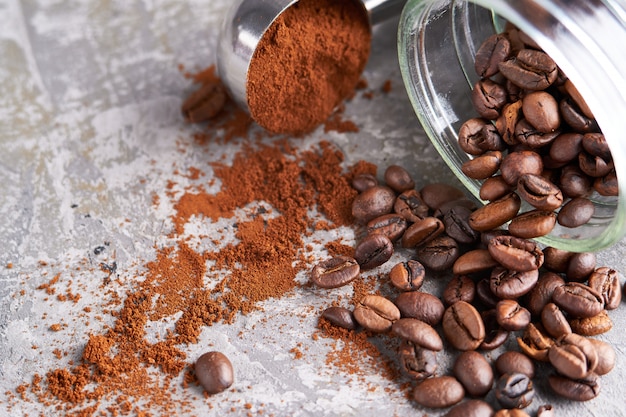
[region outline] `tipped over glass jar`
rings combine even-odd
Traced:
[[[525,237],[535,238],[545,245],[576,252],[597,251],[615,244],[626,234],[626,61],[626,4],[621,0],[409,0],[400,19],[398,42],[400,66],[407,91],[415,111],[426,133],[444,160],[468,190],[486,206],[503,198],[519,200],[519,214],[508,224],[518,228]],[[556,186],[561,194],[559,204],[544,202],[555,197],[550,186]]]

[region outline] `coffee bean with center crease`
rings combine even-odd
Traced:
[[[435,217],[429,216],[417,220],[406,229],[402,236],[401,242],[403,247],[410,248],[423,245],[439,236],[445,231],[445,225],[441,220]]]
[[[486,402],[481,400],[475,399],[470,399],[451,408],[445,416],[446,417],[493,417],[494,411],[492,407]]]
[[[425,276],[425,270],[422,264],[415,260],[409,260],[407,261],[396,264],[389,272],[389,277],[390,281],[394,287],[402,291],[416,291],[422,286]]]
[[[463,123],[459,130],[458,143],[461,149],[468,154],[476,156],[482,155],[486,150],[487,146],[483,145],[495,140],[489,138],[489,136],[498,135],[498,132],[493,130],[493,125],[487,121],[481,118],[471,118]]]
[[[402,369],[408,376],[419,382],[431,377],[435,374],[438,366],[437,356],[435,351],[424,348],[408,340],[404,339],[403,338],[398,349],[399,362]]]
[[[421,347],[434,351],[439,351],[443,349],[443,343],[441,338],[434,328],[428,324],[420,320],[412,318],[402,318],[395,321],[394,322],[391,329],[393,334],[401,338],[409,341]]]
[[[488,248],[489,252],[493,258],[506,268],[521,272],[536,270],[542,266],[544,258],[543,252],[535,242],[512,236],[500,236],[492,239],[489,243]]]
[[[552,303],[546,304],[541,313],[541,322],[547,333],[556,338],[563,336],[563,335],[572,333],[572,329],[564,314],[556,304]]]
[[[404,233],[408,226],[407,220],[402,216],[398,214],[388,214],[375,218],[367,223],[367,233],[370,234],[378,233],[386,236],[393,242],[400,238]]]
[[[531,174],[525,174],[520,177],[517,184],[517,192],[522,199],[534,207],[541,210],[556,210],[564,203],[563,195],[560,189],[551,182],[539,175]]]
[[[511,235],[521,238],[528,239],[544,236],[550,233],[554,228],[556,224],[557,214],[552,211],[538,210],[531,210],[519,215],[510,221],[508,228]]]
[[[533,323],[531,322],[524,331],[521,337],[517,337],[518,345],[521,351],[529,357],[535,360],[544,362],[548,362],[548,352],[554,341],[538,327]]]
[[[506,351],[499,355],[495,362],[495,368],[499,374],[505,374],[522,373],[532,379],[535,374],[535,366],[532,360],[522,353],[515,351]]]
[[[558,68],[555,62],[545,53],[541,51],[530,49],[521,49],[514,58],[501,62],[498,67],[501,74],[516,85],[524,89],[531,90],[543,90],[550,86],[557,78],[558,74]]]
[[[543,132],[537,129],[525,119],[522,119],[515,127],[515,135],[517,142],[524,146],[534,149],[542,148],[549,145],[557,138],[560,133],[560,131]]]
[[[608,160],[601,157],[589,154],[586,152],[581,152],[578,156],[578,163],[580,168],[583,172],[591,177],[601,177],[606,175],[614,169],[614,164],[612,160]]]
[[[374,219],[385,214],[389,214],[392,210],[396,199],[396,194],[392,189],[386,186],[378,185],[367,189],[356,196],[353,201],[352,208],[352,215],[358,223],[365,224]]]
[[[603,134],[594,132],[595,133],[587,133],[583,135],[582,141],[582,145],[586,152],[592,155],[601,157],[606,160],[610,160],[612,157],[608,144]]]
[[[505,87],[488,78],[479,80],[474,84],[471,96],[471,100],[474,108],[479,115],[485,119],[494,120],[498,117],[502,108],[507,101],[507,92]]]
[[[453,273],[456,275],[462,275],[471,274],[491,269],[499,264],[491,255],[487,249],[475,249],[467,252],[460,256],[453,265]]]
[[[599,267],[590,276],[588,282],[589,287],[601,294],[605,304],[605,309],[609,310],[616,309],[620,304],[622,297],[621,288],[619,280],[619,275],[617,271],[611,268],[605,267]]]
[[[564,122],[577,132],[590,132],[598,130],[596,119],[585,116],[575,103],[570,97],[564,97],[559,103],[559,109]]]
[[[546,133],[557,131],[561,123],[558,104],[554,96],[547,92],[543,91],[533,91],[524,96],[522,108],[525,118],[532,126],[541,132]]]
[[[469,218],[469,225],[475,230],[481,232],[495,229],[509,221],[515,217],[520,209],[521,203],[519,196],[515,193],[510,193],[500,199],[491,202],[478,209],[471,214]]]
[[[354,319],[365,329],[374,332],[385,332],[391,330],[393,322],[400,319],[400,312],[393,302],[381,296],[373,295],[366,295],[356,306],[354,312]]]
[[[522,106],[522,99],[517,100],[505,105],[502,110],[501,115],[496,121],[495,126],[503,141],[508,145],[512,146],[517,144],[518,140],[515,133],[515,128],[519,121],[523,119]]]
[[[395,303],[401,313],[402,317],[415,318],[425,322],[432,326],[436,325],[441,321],[445,308],[443,304],[439,298],[429,293],[419,291],[403,292],[396,298]]]
[[[234,380],[234,373],[232,365],[230,361],[223,353],[215,351],[211,351],[200,356],[197,360],[194,367],[196,378],[200,384],[208,394],[216,394],[225,390],[233,384]]]
[[[353,330],[356,329],[357,325],[352,312],[348,309],[344,307],[333,306],[328,308],[323,311],[322,316],[324,318],[333,325],[339,327],[349,330]]]
[[[464,244],[474,243],[479,237],[479,233],[469,226],[469,218],[472,212],[470,209],[462,206],[455,206],[446,212],[443,218],[443,222],[445,226],[445,230],[447,234],[458,242]]]
[[[618,196],[619,192],[618,183],[616,173],[613,169],[613,171],[606,175],[602,177],[596,178],[593,184],[593,189],[599,194],[603,196]]]
[[[347,256],[338,256],[318,263],[312,270],[310,277],[311,281],[318,287],[327,289],[340,287],[346,285],[359,276],[360,270],[359,265],[355,259]]]
[[[449,305],[453,304],[457,301],[464,301],[470,303],[473,301],[475,294],[475,284],[473,280],[465,275],[454,275],[445,287],[442,295],[442,299],[445,305]]]
[[[482,343],[480,344],[479,349],[484,350],[493,350],[503,345],[509,337],[509,331],[503,329],[499,324],[497,320],[497,314],[495,308],[481,312],[481,316],[485,327],[485,337]]]
[[[477,349],[485,338],[485,327],[482,318],[476,309],[469,303],[462,301],[458,301],[447,308],[444,313],[442,323],[444,335],[450,344],[457,349],[464,351]]]
[[[416,258],[425,266],[435,271],[443,271],[448,269],[452,266],[459,256],[459,247],[457,241],[446,235],[440,235],[422,246],[417,248],[416,253]]]
[[[372,269],[383,264],[389,260],[393,254],[394,250],[393,244],[387,236],[380,234],[369,234],[355,248],[354,258],[360,266],[361,270],[367,270]]]
[[[613,326],[612,321],[606,311],[607,310],[602,310],[599,314],[592,317],[580,318],[573,318],[569,322],[573,332],[585,336],[593,336],[605,333],[611,330]]]
[[[365,173],[361,174],[355,176],[352,181],[352,187],[360,193],[365,191],[368,189],[378,185],[378,181],[374,175]]]
[[[401,193],[406,191],[411,190],[415,187],[415,183],[408,171],[402,167],[397,165],[391,165],[385,170],[384,177],[385,183],[396,192]]]
[[[487,78],[495,75],[498,71],[498,67],[499,63],[504,61],[509,56],[511,49],[510,42],[504,34],[493,34],[486,39],[480,46],[476,53],[474,60],[474,67],[478,76],[482,78]]]
[[[529,311],[514,300],[500,300],[496,306],[496,316],[498,324],[504,329],[510,331],[516,331],[524,329],[529,324],[531,319],[531,315]]]
[[[531,380],[527,375],[520,373],[515,373],[511,374],[503,374],[497,381],[495,389],[495,395],[498,402],[505,408],[525,408],[531,404],[535,394],[534,386]]]
[[[516,299],[524,295],[530,291],[537,282],[539,273],[537,269],[523,272],[507,269],[503,267],[497,267],[492,270],[489,283],[491,292],[498,297],[502,299]]]
[[[419,405],[430,408],[444,408],[449,407],[461,401],[465,394],[463,387],[460,382],[451,376],[440,376],[427,379],[415,387],[412,396],[414,401]]]
[[[494,380],[494,376],[492,368],[483,355],[475,351],[464,351],[456,359],[453,366],[453,374],[464,387],[467,394],[474,397],[481,397],[486,395],[492,387]]]
[[[428,216],[428,207],[422,198],[419,192],[415,190],[408,190],[399,195],[396,199],[393,206],[394,212],[401,215],[409,222],[415,222]]]
[[[597,397],[600,392],[600,378],[596,375],[592,373],[583,379],[575,380],[565,377],[557,375],[552,375],[548,377],[548,384],[553,391],[564,398],[575,401],[588,401]]]
[[[543,162],[541,157],[537,152],[525,150],[520,151],[515,151],[511,152],[504,157],[500,166],[501,174],[506,183],[512,186],[516,186],[521,176],[528,174],[540,175],[543,170]]]
[[[553,293],[553,302],[573,317],[592,317],[600,313],[604,308],[604,302],[601,294],[584,284],[575,282],[569,282],[556,288]]]
[[[565,284],[564,279],[555,273],[545,271],[541,273],[535,286],[530,291],[526,300],[526,306],[533,316],[539,316],[547,303],[551,302],[554,290],[558,287]]]

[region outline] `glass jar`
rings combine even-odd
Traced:
[[[610,147],[619,181],[619,197],[603,197],[594,192],[590,198],[595,204],[595,215],[588,224],[575,228],[567,228],[557,225],[551,234],[537,239],[543,244],[571,251],[596,251],[614,244],[626,234],[626,4],[623,0],[409,0],[402,13],[399,29],[398,46],[400,65],[406,89],[416,113],[430,139],[444,160],[469,191],[478,199],[481,182],[467,178],[461,170],[462,164],[471,158],[458,145],[458,130],[466,120],[478,116],[471,103],[470,96],[472,87],[479,78],[474,69],[474,57],[478,48],[488,36],[503,31],[507,22],[516,26],[530,37],[552,58],[581,94],[591,110]]]

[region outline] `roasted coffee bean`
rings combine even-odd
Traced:
[[[601,267],[594,270],[589,277],[588,286],[595,290],[601,294],[605,304],[605,309],[610,310],[617,308],[621,302],[622,296],[622,291],[619,280],[619,275],[616,270],[606,267]]]
[[[536,152],[525,150],[511,152],[504,157],[500,166],[501,174],[506,183],[512,186],[516,186],[520,177],[526,174],[531,174],[540,175],[543,170],[543,164],[541,156]]]
[[[498,402],[501,405],[506,408],[524,408],[530,405],[534,397],[535,392],[532,381],[527,375],[520,373],[515,373],[511,374],[502,374],[497,381],[495,388],[495,395]]]
[[[400,312],[393,302],[381,296],[373,295],[367,295],[357,303],[354,312],[354,319],[365,329],[374,332],[386,332],[390,330],[394,321],[400,320]]]
[[[398,353],[400,365],[403,371],[410,377],[419,382],[420,382],[435,375],[438,365],[436,352],[428,349],[423,348],[410,341],[403,339],[399,346]]]
[[[422,287],[425,276],[425,270],[422,264],[415,260],[410,260],[396,264],[389,272],[389,279],[393,286],[402,291],[415,291]]]
[[[333,306],[323,310],[322,317],[335,326],[349,330],[353,330],[357,328],[357,324],[354,318],[352,311],[344,307]]]
[[[583,197],[589,194],[592,188],[592,181],[589,176],[588,176],[581,171],[577,164],[570,164],[562,168],[559,183],[561,190],[565,196],[570,198]]]
[[[548,377],[548,384],[553,391],[562,397],[575,401],[589,401],[598,396],[600,392],[600,380],[597,375],[592,373],[584,379],[574,380],[564,377],[556,375],[552,375]]]
[[[549,405],[543,405],[538,408],[537,412],[536,417],[556,417],[556,413],[551,405],[547,404]]]
[[[469,222],[469,218],[472,212],[471,210],[463,206],[459,205],[453,207],[446,212],[443,218],[443,222],[445,226],[445,230],[447,234],[458,242],[464,244],[469,244],[475,242],[479,237],[479,233],[470,227]]]
[[[502,153],[499,151],[489,151],[482,155],[476,157],[463,163],[461,167],[462,172],[468,177],[474,179],[485,179],[490,177],[498,171],[502,160]]]
[[[582,151],[582,142],[583,134],[570,132],[561,134],[551,143],[549,154],[552,159],[556,161],[566,163],[574,160],[578,158],[578,154]]]
[[[556,222],[557,214],[552,211],[538,210],[532,210],[519,215],[510,221],[508,229],[511,235],[521,238],[529,239],[547,235],[554,229]]]
[[[573,254],[572,252],[567,251],[552,247],[547,247],[543,249],[544,255],[544,262],[543,266],[551,271],[560,273],[564,273],[567,271],[570,259]]]
[[[419,291],[403,292],[396,298],[395,303],[401,313],[401,317],[415,318],[425,322],[432,326],[439,324],[443,316],[445,308],[443,304],[439,298],[429,293]]]
[[[603,196],[618,196],[619,192],[617,177],[615,171],[613,171],[608,174],[602,177],[596,178],[593,183],[593,189],[599,194]]]
[[[531,315],[529,311],[514,300],[500,300],[496,306],[496,318],[498,323],[504,330],[511,331],[516,331],[524,329],[529,324],[531,319]]]
[[[537,282],[528,295],[526,302],[526,306],[533,316],[539,316],[547,303],[551,302],[554,291],[557,287],[565,284],[565,281],[557,274],[550,272],[542,272],[539,277]]]
[[[422,198],[419,192],[415,190],[408,190],[399,195],[395,201],[393,208],[394,212],[401,215],[409,222],[415,222],[428,216],[428,207]]]
[[[378,181],[374,175],[365,173],[363,174],[359,174],[354,177],[352,181],[352,187],[359,192],[363,192],[370,188],[378,185]]]
[[[529,357],[536,360],[545,362],[548,361],[548,353],[551,346],[553,345],[554,341],[539,328],[531,322],[526,328],[522,336],[517,338],[518,345],[521,351]]]
[[[475,397],[481,397],[486,395],[492,387],[494,380],[494,376],[492,368],[483,355],[475,351],[464,351],[456,359],[453,366],[453,374],[463,386],[467,395]]]
[[[494,133],[492,129],[488,126],[492,124],[481,118],[472,118],[463,123],[459,130],[458,142],[461,149],[468,154],[476,156],[481,155],[486,151],[486,147],[482,144],[489,141],[488,136]]]
[[[394,250],[393,244],[387,236],[380,234],[369,234],[355,248],[354,258],[360,266],[361,270],[367,270],[372,269],[383,264],[389,260],[393,254]]]
[[[531,49],[521,49],[515,58],[504,61],[499,64],[499,72],[512,82],[523,89],[532,90],[543,90],[550,86],[557,78],[558,74],[558,68],[554,61],[544,52]]]
[[[402,318],[395,321],[394,322],[391,329],[396,336],[409,341],[420,347],[434,351],[439,351],[443,349],[443,343],[441,338],[434,328],[428,324],[420,320],[412,318]]]
[[[493,258],[506,268],[521,272],[536,270],[542,266],[544,258],[543,252],[535,242],[511,236],[501,236],[493,239],[489,242],[488,249]]]
[[[601,376],[607,374],[615,367],[616,359],[616,354],[615,350],[612,345],[606,342],[593,338],[588,339],[595,348],[598,355],[598,362],[596,368],[594,369],[594,373]]]
[[[495,308],[496,305],[500,298],[494,294],[491,290],[490,278],[485,278],[479,280],[476,285],[476,297],[479,302],[488,308]]]
[[[591,155],[598,156],[606,160],[611,160],[612,157],[609,146],[603,134],[593,132],[595,133],[587,133],[583,136],[582,141],[582,146],[586,152]]]
[[[511,51],[511,46],[509,41],[504,34],[493,34],[486,39],[481,45],[477,51],[474,60],[474,67],[478,76],[482,78],[487,78],[495,75],[498,71],[498,65],[502,62],[507,59]]]
[[[581,152],[578,156],[578,163],[581,170],[583,172],[591,177],[597,178],[598,177],[602,177],[610,173],[614,168],[614,164],[612,160],[606,160],[601,157],[597,156],[591,155],[585,152]]]
[[[538,269],[523,272],[507,269],[503,267],[497,267],[492,270],[489,283],[491,292],[501,299],[517,299],[530,291],[534,286],[538,279]]]
[[[338,256],[333,258],[325,260],[319,263],[312,269],[310,277],[311,281],[318,287],[327,289],[340,287],[348,284],[360,275],[360,269],[359,265],[355,259],[347,256]]]
[[[519,409],[501,409],[496,412],[493,416],[494,417],[530,417],[530,415],[524,411]]]
[[[223,353],[215,351],[211,351],[201,355],[197,360],[194,367],[195,374],[198,381],[205,391],[209,394],[216,394],[225,390],[233,384],[234,380],[234,373],[232,365],[230,361]]]
[[[530,149],[538,149],[549,145],[557,138],[561,131],[551,131],[547,133],[541,131],[536,128],[529,122],[525,119],[521,119],[515,127],[515,136],[520,145],[527,147]]]
[[[385,171],[384,176],[384,180],[387,185],[395,191],[399,193],[414,189],[415,183],[410,174],[407,170],[400,166],[396,165],[390,165]]]
[[[469,303],[462,301],[458,301],[447,308],[444,313],[442,323],[444,335],[450,344],[457,349],[464,351],[477,349],[485,338],[485,327],[482,318],[476,309]]]
[[[419,405],[430,408],[447,408],[461,401],[465,394],[463,387],[460,382],[451,376],[440,376],[427,379],[422,382],[415,387],[413,393],[413,400]]]
[[[541,322],[544,328],[552,337],[556,338],[572,333],[572,328],[560,308],[553,303],[546,304],[541,313]]]
[[[501,115],[496,121],[495,126],[503,141],[510,146],[518,144],[515,132],[515,127],[523,117],[522,108],[522,100],[520,99],[504,106],[502,110]]]
[[[504,344],[508,338],[509,332],[503,329],[498,323],[496,309],[491,309],[482,312],[481,315],[485,328],[485,338],[479,347],[482,350],[493,350]]]
[[[461,199],[448,202],[441,205],[434,211],[433,216],[442,219],[450,210],[454,208],[461,207],[468,210],[473,211],[477,208],[476,202],[467,198],[463,198]]]
[[[568,124],[574,130],[580,132],[591,132],[597,130],[598,127],[595,119],[585,116],[572,99],[568,97],[564,97],[559,103],[559,109],[564,122]]]
[[[512,191],[512,187],[508,185],[500,175],[496,175],[486,179],[481,185],[479,193],[479,197],[483,200],[492,201],[499,199],[508,194]]]
[[[592,252],[581,252],[579,253],[574,253],[570,256],[566,272],[565,270],[567,280],[580,282],[585,281],[594,270],[596,266],[596,255]]]
[[[474,399],[470,399],[451,408],[445,416],[446,417],[493,417],[494,413],[493,409],[490,404],[482,400]]]
[[[502,108],[507,101],[507,92],[504,86],[501,85],[488,78],[481,79],[474,84],[471,96],[471,100],[474,108],[479,115],[485,119],[494,120],[498,117]]]
[[[548,357],[550,362],[560,375],[573,379],[580,379],[584,378],[593,372],[598,362],[597,352],[594,346],[587,338],[574,333],[571,333],[556,339],[554,344],[549,348]]]
[[[431,210],[435,210],[445,203],[465,198],[464,192],[457,188],[444,183],[432,183],[423,187],[420,191],[423,200]]]
[[[588,106],[586,102],[578,90],[572,82],[568,79],[564,84],[564,89],[574,101],[576,104],[586,116],[590,118],[595,118],[591,110]]]
[[[592,317],[580,318],[575,318],[570,320],[570,325],[573,332],[585,336],[593,336],[605,333],[611,330],[614,324],[604,309],[597,315]]]
[[[400,238],[404,233],[408,226],[407,220],[402,216],[398,214],[388,214],[375,218],[367,223],[367,233],[370,234],[378,233],[386,236],[393,242]]]
[[[491,255],[487,249],[474,249],[463,254],[457,259],[453,266],[453,273],[456,275],[464,275],[471,274],[491,269],[499,264]]]
[[[554,289],[552,298],[554,303],[573,317],[593,317],[600,313],[604,308],[604,302],[601,294],[584,284],[575,282],[569,282]]]
[[[223,110],[227,100],[227,95],[225,90],[221,84],[215,83],[206,83],[198,90],[192,93],[183,103],[181,109],[186,121],[193,123],[198,123],[206,121],[215,117]]]
[[[481,235],[480,241],[481,245],[485,246],[486,247],[493,238],[501,236],[510,236],[510,234],[508,230],[500,229],[493,229],[495,230],[490,230],[482,232]]]
[[[464,301],[470,303],[473,301],[476,290],[474,281],[465,275],[454,275],[452,279],[448,283],[444,289],[442,296],[442,299],[445,305],[449,305],[453,304],[457,301]]]
[[[435,217],[430,216],[419,219],[416,219],[416,221],[408,227],[402,236],[401,242],[403,247],[410,248],[423,245],[441,235],[445,230],[445,225],[441,220]]]
[[[558,129],[561,123],[559,112],[558,104],[555,98],[550,94],[544,91],[533,91],[524,96],[522,106],[525,119],[536,129],[544,133],[554,132]]]
[[[440,235],[422,246],[417,248],[416,257],[423,265],[435,271],[441,271],[450,269],[459,256],[459,248],[457,242],[453,239],[446,235]]]
[[[515,193],[510,193],[500,199],[491,202],[478,209],[472,213],[469,219],[470,226],[475,230],[481,232],[495,229],[509,221],[515,217],[520,209],[521,203],[519,196]]]
[[[527,174],[520,177],[517,184],[517,192],[522,199],[534,207],[541,210],[554,210],[560,207],[563,203],[564,199],[561,190],[552,183],[544,178],[540,175],[531,174]]]
[[[392,211],[396,197],[395,191],[386,186],[378,185],[367,189],[356,196],[353,201],[352,208],[352,215],[358,223],[365,224],[374,219],[383,215],[388,214]]]
[[[526,375],[532,379],[535,374],[535,366],[532,360],[527,356],[522,353],[515,351],[506,351],[499,355],[495,362],[495,368],[499,374],[507,374],[520,373]]]

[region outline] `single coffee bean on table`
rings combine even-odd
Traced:
[[[332,306],[323,311],[322,317],[329,321],[332,325],[339,327],[349,330],[353,330],[357,328],[357,324],[354,318],[352,311],[344,307]]]
[[[197,379],[200,384],[208,394],[216,394],[225,390],[233,384],[234,380],[234,373],[232,365],[230,361],[223,353],[215,351],[211,351],[200,356],[197,360],[194,367],[195,374]]]
[[[343,256],[338,256],[323,261],[314,266],[311,272],[310,277],[311,280],[317,287],[330,289],[340,287],[348,284],[360,275],[360,266],[354,258]]]
[[[415,402],[422,406],[430,408],[447,408],[461,401],[465,397],[465,392],[461,383],[455,378],[451,376],[438,376],[424,380],[413,389],[413,398]]]

